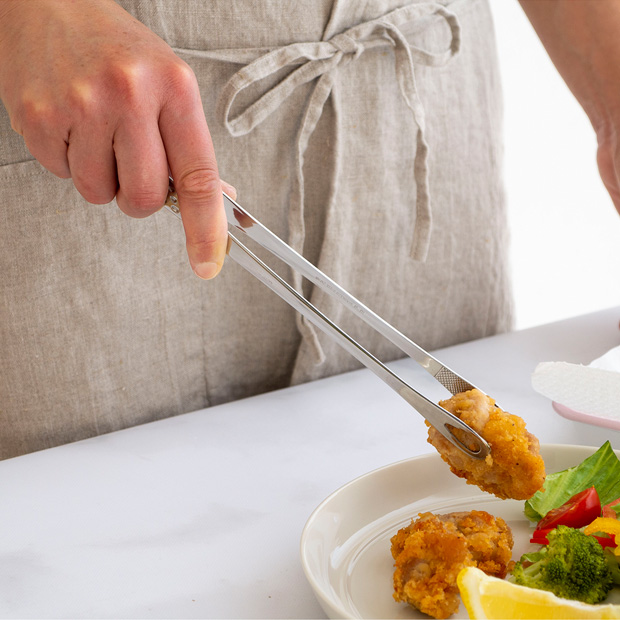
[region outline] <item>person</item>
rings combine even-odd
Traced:
[[[370,4],[347,0],[315,0],[248,2],[225,0],[79,0],[5,0],[0,6],[0,180],[6,198],[2,211],[0,357],[0,459],[10,457],[349,370],[357,363],[238,266],[225,260],[226,226],[220,190],[238,191],[244,205],[267,226],[362,301],[426,349],[432,349],[510,329],[513,314],[507,252],[508,237],[501,177],[501,97],[490,10],[486,0],[378,0]],[[585,103],[599,135],[601,172],[617,204],[617,149],[611,80],[615,69],[593,53],[588,31],[601,21],[596,40],[613,44],[617,4],[523,0],[523,5],[575,93]],[[319,308],[386,362],[403,354],[347,315],[339,304],[292,273],[288,276]],[[172,175],[179,195],[183,227],[161,210]],[[580,27],[572,37],[573,19]]]

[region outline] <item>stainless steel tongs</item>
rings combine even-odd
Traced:
[[[477,458],[485,458],[490,452],[490,446],[480,435],[454,415],[428,399],[409,385],[328,318],[247,248],[229,231],[228,255],[283,299],[318,328],[334,340],[399,394],[448,440],[468,455]],[[297,271],[314,284],[344,304],[348,309],[398,347],[427,371],[453,395],[474,388],[472,384],[443,364],[369,309],[289,246],[252,216],[245,209],[224,193],[224,202],[229,228],[243,233]],[[181,218],[176,191],[171,178],[170,186],[165,206],[177,217]],[[455,428],[465,431],[476,448],[469,447],[454,434]]]

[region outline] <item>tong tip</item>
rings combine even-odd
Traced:
[[[467,425],[461,423],[458,429],[447,421],[443,426],[446,431],[443,435],[450,441],[468,455],[473,458],[484,460],[491,452],[491,448],[487,441],[482,436]],[[461,438],[464,432],[468,435],[465,441]],[[457,436],[456,430],[461,431]],[[474,448],[471,447],[473,442]]]

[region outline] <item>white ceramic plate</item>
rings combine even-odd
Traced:
[[[326,614],[331,618],[429,618],[408,605],[395,602],[392,596],[393,561],[390,550],[390,538],[420,512],[429,511],[441,513],[459,510],[483,510],[505,519],[512,529],[515,540],[512,559],[518,559],[522,553],[539,547],[528,542],[534,526],[523,515],[523,501],[501,500],[483,492],[453,475],[437,453],[433,453],[392,464],[362,476],[342,487],[321,503],[306,523],[301,540],[301,559],[306,576]],[[547,445],[540,447],[548,472],[558,471],[577,464],[597,449],[579,446]],[[454,618],[469,618],[462,604]],[[620,602],[616,591],[606,602]]]

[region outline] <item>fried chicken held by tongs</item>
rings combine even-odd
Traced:
[[[545,464],[539,452],[539,440],[526,430],[525,422],[519,417],[506,412],[496,405],[494,400],[479,390],[475,388],[457,394],[446,400],[440,401],[439,405],[457,417],[481,435],[491,447],[491,452],[483,459],[476,459],[469,456],[450,442],[427,422],[429,429],[428,442],[437,449],[443,460],[447,462],[454,474],[490,493],[502,499],[510,498],[520,500],[528,499],[543,486],[545,478]],[[458,439],[467,445],[469,436],[456,428],[453,433]]]

